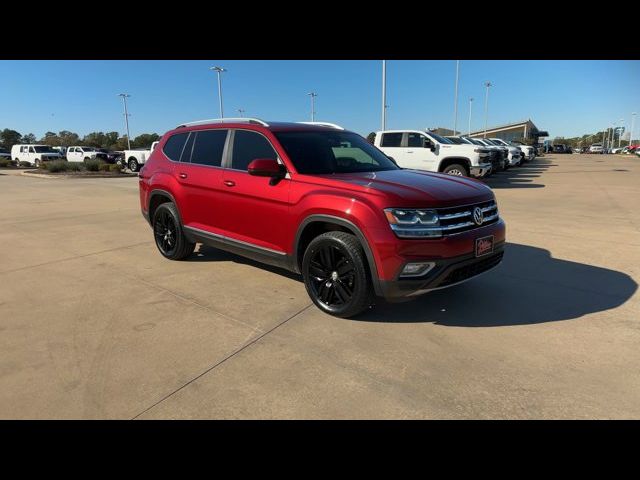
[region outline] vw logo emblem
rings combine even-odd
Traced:
[[[482,224],[484,219],[482,210],[478,207],[476,207],[473,212],[473,217],[474,221],[477,225],[481,225]]]

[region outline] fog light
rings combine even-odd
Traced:
[[[435,266],[435,262],[415,262],[413,263],[409,263],[405,265],[400,275],[402,277],[412,277],[421,276],[425,274],[431,270]]]

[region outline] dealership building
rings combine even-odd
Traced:
[[[549,136],[548,132],[539,130],[529,118],[528,120],[520,122],[507,124],[489,128],[486,131],[483,129],[479,131],[471,132],[470,137],[481,138],[485,137],[490,138],[499,138],[507,142],[515,140],[523,140],[527,143],[536,144],[541,144],[543,138]]]

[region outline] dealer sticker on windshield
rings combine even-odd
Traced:
[[[484,256],[493,252],[494,244],[494,239],[493,235],[488,236],[476,239],[475,246],[475,253],[476,257]]]

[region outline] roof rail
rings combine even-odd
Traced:
[[[259,124],[266,127],[269,127],[269,124],[262,120],[255,118],[235,117],[226,117],[228,118],[223,118],[202,120],[184,123],[177,126],[176,128],[213,123],[223,123],[227,122],[240,123],[250,123]]]
[[[326,126],[341,130],[345,130],[344,128],[338,125],[332,123],[324,122],[296,122],[302,124],[317,125]]]

